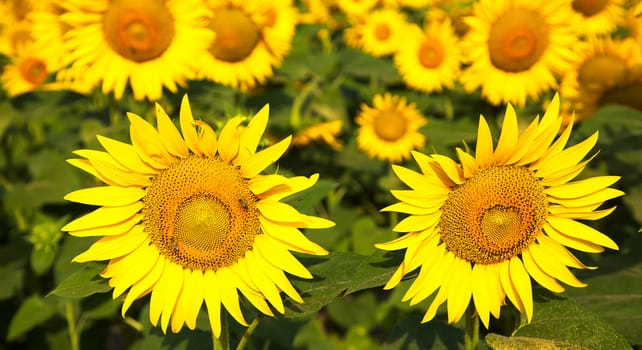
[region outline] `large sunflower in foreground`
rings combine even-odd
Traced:
[[[206,4],[212,12],[209,27],[215,34],[215,38],[208,43],[208,50],[204,55],[194,58],[198,61],[199,69],[198,76],[226,86],[231,86],[236,88],[247,89],[265,83],[268,77],[274,74],[273,67],[280,65],[284,56],[289,53],[292,39],[295,33],[298,17],[298,13],[290,0],[283,0],[268,2],[257,0],[240,1],[228,0],[207,0]]]
[[[129,81],[135,99],[157,100],[162,96],[164,87],[173,92],[177,92],[177,85],[183,85],[194,73],[194,57],[205,54],[207,44],[213,35],[205,26],[203,19],[209,13],[199,0],[150,0],[138,1],[116,0],[69,0],[68,11],[61,15],[61,20],[70,27],[65,35],[65,42],[73,64],[69,69],[76,72],[62,76],[81,76],[91,85],[101,84],[103,93],[113,92],[117,99],[121,98]]]
[[[426,137],[418,130],[427,122],[425,118],[417,109],[414,103],[408,103],[404,97],[396,96],[387,93],[383,95],[376,94],[373,99],[373,106],[371,107],[366,104],[362,104],[360,113],[356,116],[356,122],[359,126],[357,134],[357,144],[359,149],[371,157],[392,162],[397,162],[409,158],[412,150],[423,147]]]
[[[506,1],[482,0],[474,4],[472,16],[465,18],[469,28],[462,44],[462,51],[466,54],[465,61],[471,65],[462,72],[461,81],[468,92],[481,88],[481,94],[491,103],[497,105],[508,102],[518,106],[523,106],[528,98],[537,99],[541,93],[556,85],[556,75],[566,70],[574,56],[572,45],[578,40],[568,19],[573,17],[568,0],[524,0]]]
[[[571,182],[594,156],[584,159],[598,140],[597,132],[578,144],[566,148],[572,126],[572,122],[557,136],[562,124],[562,117],[558,116],[559,100],[556,96],[541,119],[537,118],[520,133],[514,108],[508,105],[497,145],[493,147],[492,135],[485,119],[481,116],[474,156],[458,148],[459,164],[450,158],[437,154],[429,156],[414,151],[413,155],[422,173],[393,165],[394,172],[411,190],[393,190],[392,194],[401,201],[382,210],[411,214],[396,225],[395,231],[408,233],[393,241],[377,245],[379,249],[390,250],[406,249],[404,260],[386,285],[386,289],[395,287],[407,273],[419,268],[418,275],[403,297],[413,305],[437,292],[422,321],[432,320],[441,304],[447,301],[448,321],[457,323],[471,301],[484,325],[488,328],[490,315],[498,318],[506,297],[530,322],[533,312],[531,278],[544,287],[554,292],[561,292],[565,289],[558,281],[573,287],[585,287],[568,268],[591,269],[579,261],[566,247],[586,252],[602,252],[603,248],[618,249],[616,243],[604,234],[577,220],[597,220],[610,214],[615,207],[597,210],[605,201],[623,195],[621,191],[607,187],[619,180],[618,176],[599,176]]]
[[[312,277],[306,268],[291,254],[289,250],[322,256],[328,251],[308,240],[298,228],[321,228],[333,226],[331,221],[317,217],[305,215],[279,200],[314,185],[319,176],[288,178],[277,174],[261,175],[263,170],[278,159],[289,147],[291,136],[257,153],[257,146],[268,122],[267,105],[251,119],[245,128],[241,127],[242,117],[233,118],[225,124],[218,137],[208,124],[193,119],[188,100],[184,98],[180,112],[181,135],[162,108],[156,105],[157,129],[135,114],[128,114],[132,145],[101,136],[97,138],[106,151],[82,150],[74,152],[85,159],[70,159],[71,164],[95,176],[108,185],[75,191],[65,196],[67,200],[102,207],[69,223],[62,229],[77,237],[103,236],[86,251],[74,258],[75,262],[110,260],[101,275],[109,280],[114,299],[127,291],[122,308],[123,316],[134,300],[151,292],[150,319],[152,324],[161,326],[164,333],[170,323],[172,332],[178,332],[184,324],[193,330],[202,302],[206,304],[212,331],[218,337],[221,332],[221,311],[222,305],[240,324],[247,325],[240,308],[238,290],[260,311],[272,317],[273,310],[284,313],[284,305],[280,295],[281,290],[296,302],[303,302],[284,272],[304,278]]]

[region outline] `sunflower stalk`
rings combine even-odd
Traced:
[[[243,350],[245,347],[250,338],[251,338],[254,331],[260,322],[261,318],[261,317],[260,313],[252,322],[243,335],[238,344],[236,348],[236,350]]]
[[[80,350],[79,341],[79,333],[74,314],[75,313],[74,308],[72,301],[67,301],[65,306],[66,306],[65,314],[70,338],[70,350]]]
[[[477,347],[479,339],[479,318],[476,314],[476,311],[473,303],[470,303],[466,311],[465,316],[465,350],[475,350]]]

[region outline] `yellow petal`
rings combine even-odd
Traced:
[[[236,117],[229,120],[224,126],[220,133],[217,145],[218,149],[218,153],[220,154],[222,159],[227,162],[231,162],[237,157],[240,143],[238,135],[238,127],[244,118],[240,117]]]
[[[561,206],[549,206],[549,213],[555,216],[560,217],[579,220],[598,220],[603,218],[611,214],[616,208],[615,206],[607,209],[595,211],[581,211],[574,208],[568,208]]]
[[[477,163],[474,157],[468,153],[463,151],[461,148],[457,147],[456,149],[459,160],[462,165],[463,175],[465,178],[469,178],[476,174],[479,168]]]
[[[558,198],[574,198],[583,197],[596,192],[610,186],[619,180],[620,176],[598,176],[578,181],[567,183],[563,185],[547,188],[544,192],[548,195]]]
[[[584,169],[588,163],[594,159],[597,154],[597,152],[588,159],[570,167],[566,168],[562,168],[544,178],[540,178],[540,183],[544,186],[552,187],[564,184],[578,176]]]
[[[444,258],[445,252],[445,246],[443,245],[432,246],[428,246],[425,253],[427,257],[421,266],[417,276],[402,298],[402,301],[406,301],[415,297],[423,289],[425,297],[429,296],[435,290],[440,286],[443,279],[436,271],[439,271],[441,262]],[[434,288],[430,288],[429,284],[431,280],[434,282],[440,281],[438,283],[434,283]],[[407,270],[408,273],[413,270]],[[424,299],[418,300],[416,301],[418,302]]]
[[[516,297],[520,298],[520,304],[523,305],[526,316],[529,323],[532,319],[533,311],[533,301],[531,283],[529,275],[526,271],[522,262],[519,258],[514,256],[510,260],[510,276],[511,282],[517,292]]]
[[[559,169],[559,164],[571,165],[579,163],[588,153],[594,146],[598,138],[598,133],[596,132],[590,137],[583,141],[549,157],[543,160],[533,168],[537,170],[536,175],[537,177],[544,178],[555,172]]]
[[[556,279],[552,277],[542,270],[535,262],[528,248],[522,251],[522,260],[525,268],[531,277],[538,283],[542,286],[553,292],[557,293],[561,293],[565,290],[563,286],[558,283]]]
[[[302,278],[310,279],[313,277],[309,271],[284,247],[278,243],[275,242],[270,238],[259,235],[255,241],[254,247],[263,258],[278,268],[289,273]]]
[[[442,205],[448,198],[447,194],[438,194],[430,193],[422,191],[408,190],[391,190],[391,194],[400,201],[408,203],[418,207],[426,208],[431,209],[436,209],[442,206]]]
[[[189,150],[187,145],[172,121],[160,105],[157,102],[155,105],[158,131],[161,140],[167,151],[174,156],[177,157],[185,158],[189,156]]]
[[[439,307],[447,298],[447,294],[446,290],[442,286],[439,291],[424,315],[421,321],[422,324],[429,321],[434,318]]]
[[[488,167],[492,163],[493,149],[493,145],[492,136],[488,125],[484,117],[481,114],[480,117],[478,128],[475,157],[480,168],[484,169]]]
[[[597,267],[586,266],[570,252],[560,243],[549,237],[545,235],[538,235],[537,240],[540,244],[546,246],[547,249],[554,254],[557,259],[566,266],[581,269],[596,269]]]
[[[455,260],[455,256],[452,252],[448,252],[444,249],[440,256],[442,258],[434,263],[434,270],[430,270],[430,274],[427,273],[428,278],[423,283],[420,290],[417,293],[410,301],[410,305],[414,305],[419,302],[425,299],[441,286],[440,292],[446,292],[446,289],[442,287],[446,282],[446,278],[450,272]],[[443,245],[439,245],[437,249],[442,249]]]
[[[216,135],[214,131],[211,126],[204,122],[200,121],[196,121],[195,124],[200,127],[199,141],[198,146],[202,154],[211,157],[215,157],[218,149],[218,143]]]
[[[514,108],[509,104],[508,104],[504,117],[502,128],[496,149],[493,156],[495,164],[504,164],[510,157],[514,151],[518,140],[518,126],[517,117]]]
[[[530,125],[520,134],[516,143],[514,147],[513,152],[510,156],[506,161],[505,164],[510,165],[518,162],[526,155],[527,155],[536,137],[536,131],[538,126],[539,120],[538,118],[534,118]]]
[[[398,232],[412,232],[425,230],[434,227],[438,223],[441,216],[441,212],[439,211],[434,214],[424,215],[412,215],[405,218],[398,223],[393,229],[393,231]]]
[[[568,236],[554,229],[550,224],[546,223],[543,226],[544,232],[551,238],[563,245],[574,249],[586,252],[597,253],[604,251],[604,248],[598,245],[583,239],[579,239],[571,236]]]
[[[64,231],[76,231],[95,228],[105,226],[116,224],[129,219],[141,210],[143,206],[143,202],[136,202],[127,206],[113,207],[102,207],[97,209],[90,213],[78,218],[64,226],[61,230]]]
[[[203,287],[207,292],[205,294],[205,301],[207,308],[207,312],[210,324],[213,334],[216,338],[219,338],[221,334],[221,303],[220,288],[221,282],[215,272],[211,270],[207,270],[204,274]]]
[[[133,187],[102,186],[98,187],[86,188],[74,191],[66,195],[64,199],[69,201],[91,205],[106,206],[123,206],[131,204],[143,198],[146,193],[144,189]]]
[[[183,323],[185,323],[189,329],[194,330],[196,325],[196,320],[204,298],[203,294],[208,292],[203,289],[203,272],[198,270],[183,269],[184,280],[182,289],[179,297],[172,317],[171,328],[173,333],[178,333],[182,327]]]
[[[435,213],[436,209],[432,208],[423,208],[403,202],[399,202],[388,206],[381,209],[380,211],[385,212],[396,212],[414,215],[426,215]]]
[[[99,135],[97,135],[97,139],[106,151],[118,162],[123,166],[129,169],[130,171],[148,175],[156,174],[158,170],[150,166],[146,163],[142,161],[133,145],[128,144]]]
[[[108,153],[88,150],[81,150],[73,152],[87,158],[91,164],[101,176],[108,179],[110,184],[126,187],[132,186],[145,187],[149,185],[149,175],[132,172],[126,169],[112,158]]]
[[[132,143],[135,147],[140,158],[148,164],[158,169],[164,169],[168,167],[173,158],[168,152],[160,136],[155,128],[139,116],[132,113],[127,113],[127,116],[131,124],[130,127],[130,136]]]
[[[617,189],[610,188],[606,188],[596,192],[582,197],[576,198],[564,199],[553,197],[548,197],[549,202],[562,205],[569,208],[576,207],[584,207],[601,204],[606,201],[624,195],[624,192]]]
[[[472,286],[472,295],[475,307],[480,318],[485,327],[489,328],[491,298],[488,287],[486,289],[487,281],[491,278],[496,278],[488,275],[488,270],[484,264],[475,264],[472,269],[471,278]]]
[[[440,167],[448,177],[454,184],[461,184],[466,180],[463,176],[463,171],[451,158],[437,154],[432,155],[432,157],[439,165]]]
[[[560,262],[549,251],[546,247],[539,244],[531,244],[528,249],[537,265],[548,275],[555,278],[568,285],[575,287],[585,287],[586,284],[578,280],[568,268]]]
[[[247,255],[244,259],[239,259],[235,265],[230,266],[230,268],[238,278],[239,280],[237,287],[241,293],[245,296],[256,309],[265,314],[271,316],[275,316],[265,299],[265,296],[260,291],[250,276],[251,274],[248,269]]]
[[[135,283],[133,285],[125,297],[121,310],[121,314],[124,318],[126,312],[134,301],[149,292],[154,285],[156,284],[164,270],[165,260],[160,254],[156,254],[156,257],[151,258],[155,263],[148,273]]]
[[[84,159],[68,159],[65,161],[73,166],[78,168],[95,177],[104,183],[111,185],[118,185],[117,183],[105,177],[97,171],[94,167],[88,160]]]
[[[546,154],[551,154],[556,152],[552,145],[553,141],[557,135],[557,131],[559,130],[559,125],[561,125],[561,120],[558,120],[555,125],[551,125],[542,133],[534,138],[528,150],[516,163],[516,165],[526,165],[535,162],[536,165]]]
[[[416,232],[411,232],[401,236],[389,242],[374,244],[379,249],[390,251],[404,249],[411,245],[418,244],[418,242],[426,238],[432,231],[420,231]]]
[[[184,140],[187,145],[192,152],[198,155],[202,155],[199,146],[199,140],[195,128],[194,118],[189,103],[188,96],[184,95],[181,103],[180,110],[180,125]],[[219,328],[220,326],[220,320],[219,322]]]
[[[160,325],[163,333],[166,333],[170,318],[177,301],[178,296],[183,286],[183,269],[178,265],[168,260],[165,264],[163,273],[153,289],[150,304],[150,320],[153,325],[157,326],[160,317]]]
[[[242,161],[240,171],[242,176],[246,178],[251,178],[257,175],[270,165],[278,160],[289,147],[292,137],[289,136],[278,143],[260,151],[251,156],[243,162]]]
[[[230,269],[223,268],[217,270],[216,273],[220,282],[220,299],[226,309],[235,320],[242,325],[247,327],[248,325],[247,321],[246,321],[240,308],[238,294],[236,289],[239,284],[239,280]]]
[[[99,261],[112,259],[123,256],[130,253],[136,249],[148,239],[147,235],[143,230],[142,226],[138,225],[128,232],[118,236],[110,236],[104,237],[93,243],[88,250],[76,256],[72,261],[77,262]]]
[[[261,262],[258,266],[276,285],[280,289],[293,300],[299,303],[303,303],[303,300],[300,296],[296,290],[287,278],[283,271],[270,263],[264,260],[259,254],[249,250],[246,254],[254,255],[256,260],[261,260]]]
[[[574,237],[578,239],[582,239],[611,249],[617,250],[619,249],[616,243],[606,235],[584,224],[574,220],[566,218],[563,218],[552,216],[547,217],[547,222],[556,230],[568,236]]]
[[[129,254],[117,259],[112,260],[105,270],[101,275],[104,278],[112,278],[109,282],[110,286],[114,287],[112,299],[114,299],[121,295],[125,290],[129,288],[146,275],[153,269],[159,254],[157,249],[151,245],[141,244],[138,248],[134,250]],[[117,273],[110,273],[110,269],[117,270]]]
[[[261,199],[266,199],[274,201],[278,201],[291,195],[305,190],[313,186],[318,180],[318,174],[314,174],[310,177],[300,176],[289,178],[274,174],[272,175],[258,175],[250,179],[249,182],[250,189]]]
[[[519,292],[511,279],[510,272],[510,260],[505,260],[497,264],[499,267],[500,279],[503,290],[506,291],[506,295],[513,304],[521,313],[525,313],[525,307],[522,301],[519,297]]]
[[[138,224],[142,220],[143,216],[142,214],[136,214],[131,217],[123,221],[110,225],[93,228],[82,230],[70,231],[69,234],[78,237],[103,236],[110,236],[119,235],[124,233],[130,230],[134,225]]]
[[[458,322],[461,317],[468,306],[470,302],[472,290],[471,289],[472,269],[469,262],[459,258],[455,258],[454,262],[446,281],[444,288],[446,288],[448,296],[447,299],[448,321],[450,323]]]
[[[424,175],[411,170],[401,166],[395,165],[391,165],[394,172],[400,180],[411,188],[415,190],[419,190],[428,189],[432,191],[435,190],[441,193],[447,193],[449,190],[445,188],[439,182]]]
[[[267,103],[249,122],[247,127],[241,136],[239,152],[238,158],[240,162],[243,162],[255,153],[259,143],[268,123],[269,110],[269,106]]]
[[[329,252],[306,237],[295,227],[283,226],[263,217],[259,217],[259,219],[263,232],[274,239],[278,240],[282,244],[288,247],[287,249],[303,253],[315,255],[325,255]]]
[[[262,270],[257,266],[260,264],[270,264],[262,259],[256,259],[254,254],[246,254],[247,264],[247,269],[248,267],[250,277],[261,293],[274,307],[279,313],[283,314],[285,311],[283,302],[275,285],[269,277],[264,274]]]

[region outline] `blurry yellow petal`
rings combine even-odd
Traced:
[[[291,141],[291,136],[289,136],[276,144],[257,152],[241,163],[241,167],[240,171],[242,176],[246,178],[251,178],[257,175],[270,165],[278,160],[285,152],[289,146]]]
[[[174,158],[169,153],[156,129],[154,127],[137,115],[132,113],[127,113],[127,116],[131,124],[130,127],[130,136],[132,143],[135,147],[141,159],[152,166],[158,169],[166,169]]]
[[[334,222],[318,217],[305,215],[300,213],[290,205],[280,202],[268,200],[261,200],[255,204],[263,216],[272,221],[277,222],[297,224],[298,227],[311,228],[325,228],[334,226]]]
[[[144,203],[140,202],[136,202],[127,206],[113,207],[102,207],[97,209],[90,213],[78,218],[64,226],[61,230],[64,231],[76,231],[111,225],[119,223],[130,218],[142,209]]]
[[[77,262],[98,261],[107,260],[123,256],[132,252],[147,240],[148,238],[141,225],[137,225],[128,232],[118,236],[107,236],[100,239],[91,245],[89,249],[73,258],[72,261]]]
[[[162,142],[166,149],[171,154],[176,157],[185,158],[189,156],[189,150],[187,145],[172,121],[160,105],[157,103],[155,104],[158,132]]]
[[[567,168],[562,168],[544,178],[540,179],[540,183],[544,186],[548,186],[552,187],[564,184],[573,179],[582,172],[588,163],[594,159],[597,153],[586,160]]]
[[[74,151],[74,153],[86,157],[92,165],[101,176],[108,179],[110,184],[114,184],[125,187],[132,186],[145,187],[150,184],[149,175],[129,171],[113,159],[108,153],[95,151],[84,150]]]
[[[480,117],[478,128],[476,147],[475,153],[475,157],[480,168],[484,169],[491,165],[492,161],[493,149],[493,145],[492,136],[488,125],[484,117],[481,114]]]
[[[66,195],[64,199],[69,201],[91,205],[106,206],[123,206],[131,204],[141,199],[146,193],[144,189],[133,187],[101,186],[103,187],[96,187],[86,188],[74,191]]]
[[[180,111],[180,125],[184,140],[187,145],[192,152],[198,155],[202,155],[199,146],[199,140],[196,132],[194,120],[189,102],[187,95],[184,95],[181,102]],[[219,325],[220,327],[220,320]]]
[[[135,147],[132,145],[98,135],[97,138],[100,143],[111,156],[118,162],[125,167],[134,172],[149,175],[156,174],[158,170],[143,162],[136,151]]]
[[[606,235],[582,223],[571,219],[549,216],[546,221],[556,230],[565,234],[565,235],[581,239],[612,249],[617,250],[619,249],[616,243]]]
[[[388,206],[381,209],[380,211],[384,212],[388,211],[389,212],[396,212],[414,215],[425,215],[434,213],[437,209],[429,208],[424,208],[415,206],[408,203],[403,202],[399,202]]]
[[[249,182],[250,189],[261,199],[270,199],[268,200],[278,201],[291,195],[305,190],[313,186],[317,181],[319,177],[319,174],[314,174],[309,177],[299,176],[289,178],[274,174],[268,175],[258,175],[250,179]]]
[[[514,151],[518,140],[518,125],[516,113],[512,105],[508,104],[504,117],[501,132],[495,152],[493,157],[495,164],[504,164],[510,157]]]
[[[566,218],[580,220],[596,220],[601,219],[611,214],[616,208],[615,206],[607,209],[595,211],[581,211],[574,208],[569,208],[561,206],[549,206],[549,213],[557,217],[561,217]]]

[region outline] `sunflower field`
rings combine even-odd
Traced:
[[[635,0],[17,0],[0,1],[0,350],[291,349],[642,349],[642,136],[642,2]]]

